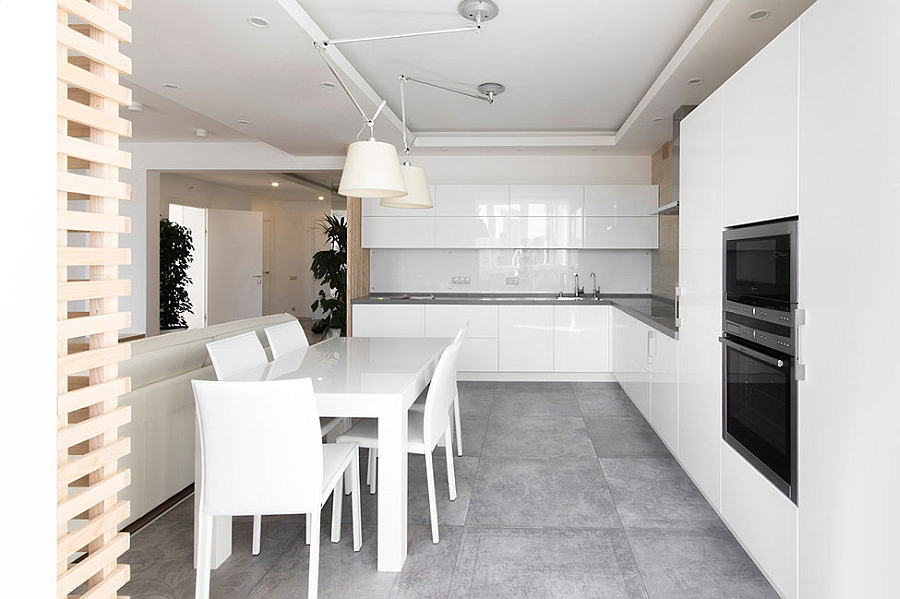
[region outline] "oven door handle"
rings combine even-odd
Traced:
[[[723,337],[719,337],[719,341],[725,345],[777,368],[783,368],[786,363],[782,360],[750,348],[744,345],[732,341]]]

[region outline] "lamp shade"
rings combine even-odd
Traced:
[[[349,197],[373,197],[382,198],[402,196],[407,194],[396,148],[390,144],[373,140],[359,141],[350,144],[344,166],[338,192],[341,195]]]
[[[380,202],[381,206],[396,208],[417,209],[425,209],[433,207],[433,203],[425,174],[424,169],[404,164],[400,168],[408,191],[408,195],[390,198],[382,198]]]

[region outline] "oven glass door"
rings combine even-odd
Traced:
[[[791,234],[773,234],[763,236],[732,239],[725,239],[725,288],[727,300],[783,310],[792,301],[791,276]]]
[[[791,497],[794,471],[794,394],[793,359],[788,356],[775,354],[762,348],[757,349],[723,338],[724,350],[724,439],[746,457],[769,479]]]

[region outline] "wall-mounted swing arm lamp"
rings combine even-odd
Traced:
[[[427,209],[433,207],[433,202],[424,169],[412,166],[409,161],[410,150],[407,135],[405,104],[405,90],[407,79],[404,75],[400,75],[401,113],[404,152],[406,156],[400,168],[407,186],[408,194],[404,196],[381,199],[380,205],[393,208],[418,209]]]

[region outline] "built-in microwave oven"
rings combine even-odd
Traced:
[[[723,289],[726,302],[734,303],[782,312],[790,312],[797,302],[797,219],[790,219],[727,229],[723,236]]]

